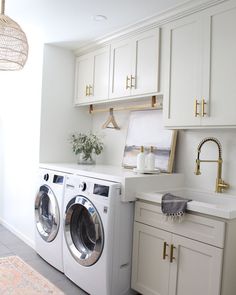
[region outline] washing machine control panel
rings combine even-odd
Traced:
[[[81,191],[85,191],[87,187],[87,186],[86,182],[81,182],[79,185],[79,189],[80,187]]]

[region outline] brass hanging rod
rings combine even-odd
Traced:
[[[143,110],[158,109],[162,109],[162,104],[156,102],[156,96],[152,96],[151,103],[151,104],[134,105],[130,106],[114,107],[113,108],[114,111],[123,111],[130,110],[128,111]],[[108,108],[94,109],[94,106],[91,104],[89,107],[89,113],[91,114],[103,112],[109,112],[110,108]]]

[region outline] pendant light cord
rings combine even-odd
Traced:
[[[1,3],[1,14],[4,14],[5,10],[5,0],[2,0]]]

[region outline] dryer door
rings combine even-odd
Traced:
[[[80,264],[84,266],[90,266],[96,263],[101,255],[103,249],[104,241],[104,234],[102,222],[98,212],[94,206],[86,197],[82,196],[76,196],[69,202],[66,208],[65,217],[65,239],[68,247],[72,255],[76,260]]]
[[[35,204],[35,215],[36,227],[40,235],[46,242],[50,242],[54,240],[56,236],[59,229],[59,224],[60,220],[59,209],[56,197],[50,187],[46,185],[42,185],[44,186],[41,186],[39,192],[36,197]]]

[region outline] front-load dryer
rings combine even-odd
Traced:
[[[39,169],[39,187],[38,192],[36,196],[35,203],[35,224],[36,228],[35,233],[35,247],[36,251],[40,256],[54,267],[63,272],[62,243],[63,232],[62,211],[63,200],[65,179],[65,174],[61,172],[51,170],[43,169]]]
[[[133,207],[133,203],[126,203],[122,202],[120,193],[121,187],[119,183],[111,182],[83,176],[67,175],[66,182],[64,200],[64,228],[63,249],[64,269],[65,275],[81,288],[92,295],[119,295],[130,294],[131,255],[132,237]]]

